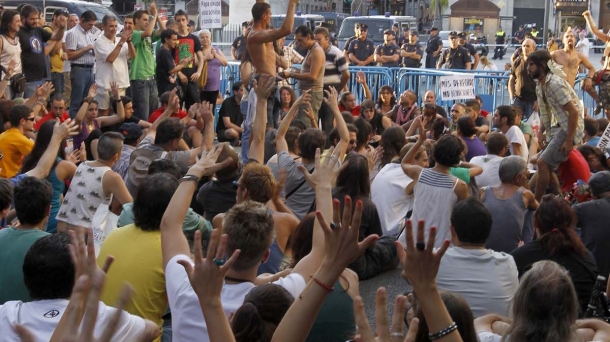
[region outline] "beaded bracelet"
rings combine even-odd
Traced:
[[[334,287],[332,287],[324,283],[312,275],[311,277],[314,281],[317,284],[324,289],[329,292],[333,292],[334,291]]]
[[[449,334],[457,329],[457,325],[454,321],[451,325],[446,328],[441,330],[436,333],[432,334],[429,334],[429,338],[431,341],[439,339]]]

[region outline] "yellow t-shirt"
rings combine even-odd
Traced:
[[[63,53],[63,49],[62,51],[61,47],[55,55],[50,56],[51,72],[54,73],[62,73],[63,71],[65,61],[61,58],[61,57]],[[53,29],[49,26],[45,26],[43,29],[52,34],[53,33]],[[61,42],[58,43],[61,44]]]
[[[0,134],[0,153],[3,156],[0,160],[0,177],[7,178],[15,177],[20,168],[24,157],[30,153],[34,146],[34,142],[28,138],[16,128],[12,128]]]
[[[114,306],[123,288],[124,282],[128,282],[134,290],[131,300],[124,309],[129,313],[156,322],[161,329],[163,322],[162,317],[168,307],[168,300],[166,291],[164,271],[162,264],[161,235],[160,231],[145,231],[135,226],[135,223],[113,230],[104,241],[97,259],[98,265],[102,266],[109,255],[114,256],[114,261],[108,272],[101,299],[107,305]],[[159,336],[155,341],[161,341]]]

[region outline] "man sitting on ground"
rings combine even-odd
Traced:
[[[493,132],[488,137],[487,143],[486,145],[488,153],[487,155],[473,157],[469,163],[479,166],[483,169],[483,173],[481,175],[475,176],[476,183],[478,187],[494,186],[501,183],[499,176],[499,167],[508,150],[509,146],[507,137],[503,134],[497,132]]]

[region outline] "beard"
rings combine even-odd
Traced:
[[[536,70],[532,72],[528,72],[528,73],[532,79],[537,79],[539,78],[541,74],[540,70]]]

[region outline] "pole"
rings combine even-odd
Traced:
[[[435,0],[435,13],[433,25],[441,30],[442,30],[441,11],[441,9],[440,0]]]
[[[550,2],[554,0],[545,0],[545,9],[543,33],[543,46],[546,47],[549,34],[548,29],[549,26]]]

